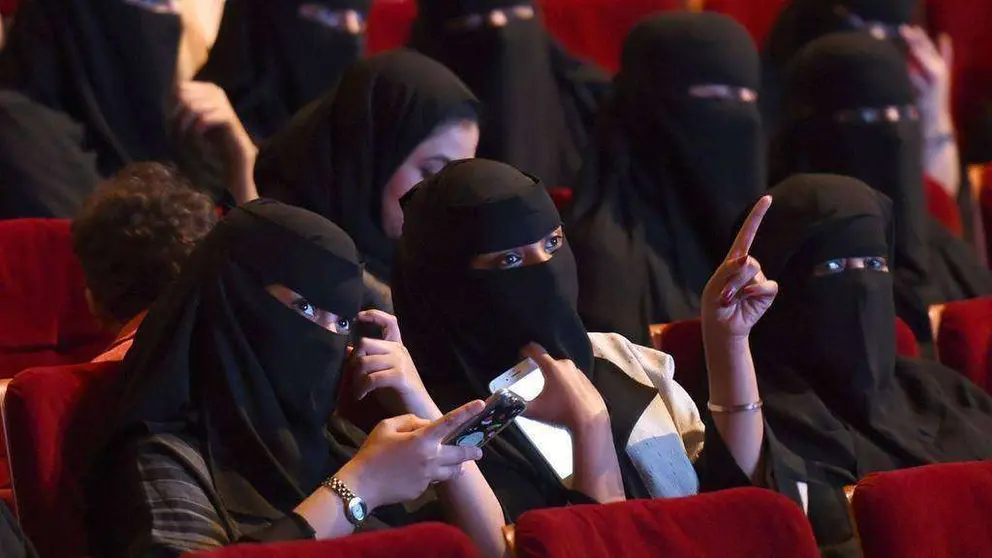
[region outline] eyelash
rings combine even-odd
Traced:
[[[508,252],[500,256],[498,266],[501,269],[508,269],[517,266],[523,261],[523,257],[519,254],[515,252]],[[564,236],[561,232],[556,232],[549,237],[545,242],[545,251],[549,254],[555,253],[564,243]]]
[[[293,306],[301,313],[319,325],[321,316],[318,316],[318,311],[314,305],[304,298],[293,301]],[[346,333],[350,331],[350,320],[345,318],[337,318],[334,325],[338,333]]]

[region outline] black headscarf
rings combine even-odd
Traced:
[[[520,350],[530,342],[539,342],[554,358],[570,358],[591,380],[606,400],[628,495],[645,496],[645,492],[624,451],[631,429],[657,392],[633,381],[609,362],[594,358],[590,340],[576,312],[577,282],[574,258],[566,241],[546,263],[504,270],[475,270],[469,265],[474,256],[538,242],[562,224],[551,198],[538,180],[506,164],[483,159],[455,162],[413,190],[404,201],[404,233],[400,241],[392,284],[396,312],[405,342],[432,397],[444,408],[453,408],[466,400],[488,395],[488,382],[521,360]],[[512,518],[525,509],[563,504],[563,487],[515,426],[488,445],[481,467]]]
[[[171,432],[193,438],[206,462],[217,493],[226,511],[242,516],[275,520],[289,513],[327,477],[351,457],[349,451],[329,437],[325,426],[337,402],[337,389],[349,336],[329,332],[280,303],[264,287],[280,283],[305,297],[316,306],[342,316],[354,316],[359,310],[362,290],[361,271],[354,245],[344,232],[316,214],[267,200],[258,200],[231,211],[196,249],[174,287],[150,310],[122,367],[126,382],[115,439]]]
[[[297,111],[332,87],[346,70],[361,56],[364,44],[364,32],[355,35],[320,21],[317,12],[324,9],[328,12],[356,11],[364,22],[370,10],[370,0],[279,1],[265,0],[227,0],[219,34],[207,63],[197,76],[199,80],[215,82],[225,90],[243,123],[253,137],[264,139],[278,131]]]
[[[97,187],[100,177],[96,168],[95,156],[84,149],[83,129],[65,115],[42,106],[13,91],[0,91],[0,219],[33,217],[46,218],[70,218],[76,215],[84,200]]]
[[[904,56],[890,42],[877,39],[866,33],[833,34],[814,41],[797,56],[790,68],[786,99],[786,118],[773,146],[773,178],[781,179],[795,172],[827,172],[851,176],[863,181],[893,200],[895,213],[894,270],[898,314],[911,325],[921,339],[929,339],[928,307],[933,304],[992,293],[992,278],[965,246],[928,215],[924,191],[921,130],[919,120],[913,117],[915,102]],[[884,109],[897,106],[900,114],[898,122],[885,121],[884,112],[876,112],[876,122],[864,122],[858,117],[845,122],[838,119],[838,112],[853,111],[852,115],[860,115],[860,109]]]
[[[88,147],[96,153],[101,174],[107,177],[129,163],[139,161],[175,162],[194,184],[219,198],[223,189],[217,164],[201,141],[192,136],[179,137],[172,132],[170,121],[182,23],[178,14],[163,12],[123,0],[25,0],[19,7],[16,20],[0,58],[0,86],[18,90],[33,100],[67,115],[84,126]]]
[[[760,106],[769,131],[774,131],[778,125],[783,107],[783,82],[788,65],[804,46],[822,36],[835,32],[870,28],[874,25],[883,26],[887,36],[900,44],[901,40],[890,36],[894,30],[913,21],[918,1],[912,0],[792,0],[781,12],[767,39],[763,54],[763,88]]]
[[[568,231],[579,265],[581,316],[590,330],[618,332],[641,344],[649,344],[648,325],[698,316],[700,292],[727,250],[737,215],[765,190],[763,135],[757,105],[740,100],[693,98],[688,91],[694,85],[723,85],[757,92],[759,85],[758,54],[746,30],[732,19],[718,14],[671,13],[654,16],[637,25],[625,41],[621,70],[616,78],[613,99],[602,109],[600,125],[574,190],[574,204],[567,218]]]
[[[838,490],[869,473],[933,463],[992,458],[992,399],[962,376],[931,361],[906,360],[895,353],[893,274],[870,269],[852,269],[814,277],[813,266],[835,258],[870,256],[892,257],[893,214],[891,201],[856,179],[834,175],[795,175],[770,191],[775,202],[763,221],[751,251],[768,277],[781,285],[778,299],[751,335],[766,420],[780,443],[806,461],[809,477]],[[821,544],[845,539],[846,521],[825,525],[819,506],[837,506],[846,499],[820,494],[810,485],[810,517]],[[832,515],[846,519],[846,512]]]
[[[598,71],[568,56],[551,38],[537,17],[529,20],[511,19],[505,26],[495,28],[484,24],[474,29],[451,28],[452,23],[469,15],[487,14],[493,10],[534,4],[527,0],[418,0],[419,13],[413,28],[410,46],[439,61],[454,71],[480,98],[485,108],[478,156],[503,161],[541,178],[548,185],[559,186],[569,182],[581,163],[581,150],[585,145],[594,112],[603,93],[606,77]]]
[[[436,62],[412,51],[398,50],[365,59],[346,72],[338,86],[297,113],[288,126],[262,147],[255,168],[255,178],[260,194],[319,213],[339,225],[354,239],[370,271],[379,278],[388,278],[393,257],[393,241],[386,236],[381,221],[381,198],[388,181],[413,150],[443,123],[457,119],[476,119],[476,98],[451,72]]]

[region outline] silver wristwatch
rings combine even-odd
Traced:
[[[332,491],[340,497],[344,505],[345,514],[348,521],[357,527],[359,526],[367,519],[369,512],[367,505],[363,499],[356,494],[343,482],[336,477],[332,477],[320,483],[325,487]]]

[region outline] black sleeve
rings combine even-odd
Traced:
[[[4,503],[0,501],[0,556],[7,558],[37,558],[37,554],[30,542],[24,535],[10,511]]]
[[[291,513],[260,530],[241,536],[234,543],[244,543],[248,542],[255,543],[304,540],[313,540],[315,536],[315,531],[304,518],[295,513]]]

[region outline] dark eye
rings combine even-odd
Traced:
[[[350,320],[343,318],[338,318],[335,323],[336,328],[338,333],[350,332]]]
[[[814,275],[819,276],[828,275],[842,272],[845,268],[845,260],[841,259],[834,259],[821,263],[814,268]]]
[[[879,271],[888,271],[887,261],[881,257],[871,257],[866,259],[865,264],[865,268],[870,270]]]
[[[312,319],[316,317],[316,309],[310,302],[305,299],[300,298],[292,304],[296,310],[303,315],[308,317]]]
[[[513,252],[502,255],[499,260],[499,269],[506,269],[516,267],[520,265],[523,261],[523,258],[519,255]]]
[[[547,253],[551,254],[555,252],[563,245],[564,241],[563,234],[559,231],[557,231],[545,240],[545,249]]]

